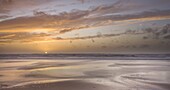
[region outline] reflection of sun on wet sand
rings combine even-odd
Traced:
[[[138,61],[132,60],[98,60],[100,61],[94,60],[96,61],[90,60],[21,60],[23,61],[17,60],[1,60],[0,63],[0,90],[134,90],[138,89],[147,90],[169,90],[170,88],[170,72],[169,67],[170,69],[170,63],[169,61],[161,60],[152,61],[146,60],[136,60]]]

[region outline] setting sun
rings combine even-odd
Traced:
[[[43,53],[48,54],[48,52],[45,52]]]

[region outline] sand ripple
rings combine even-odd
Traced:
[[[17,61],[11,61],[9,60],[5,62],[4,61],[0,63],[1,65],[0,70],[0,90],[170,90],[170,61],[160,60],[153,61],[147,60],[101,60],[97,61],[89,60],[26,60],[21,62]],[[11,64],[11,62],[13,63],[15,64]]]

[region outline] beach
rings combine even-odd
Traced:
[[[87,59],[73,60],[65,60],[43,59],[1,59],[0,62],[0,90],[169,90],[170,88],[170,61],[166,60],[91,60]]]
[[[170,90],[170,0],[0,0],[0,90]]]

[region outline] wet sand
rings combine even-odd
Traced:
[[[170,90],[170,61],[166,60],[110,60],[32,60],[28,59],[30,60],[0,60],[0,90]]]
[[[112,88],[107,86],[97,84],[91,83],[80,81],[72,80],[74,81],[65,81],[59,82],[47,83],[31,84],[24,85],[20,86],[18,86],[11,88],[1,89],[4,90],[112,90]]]

